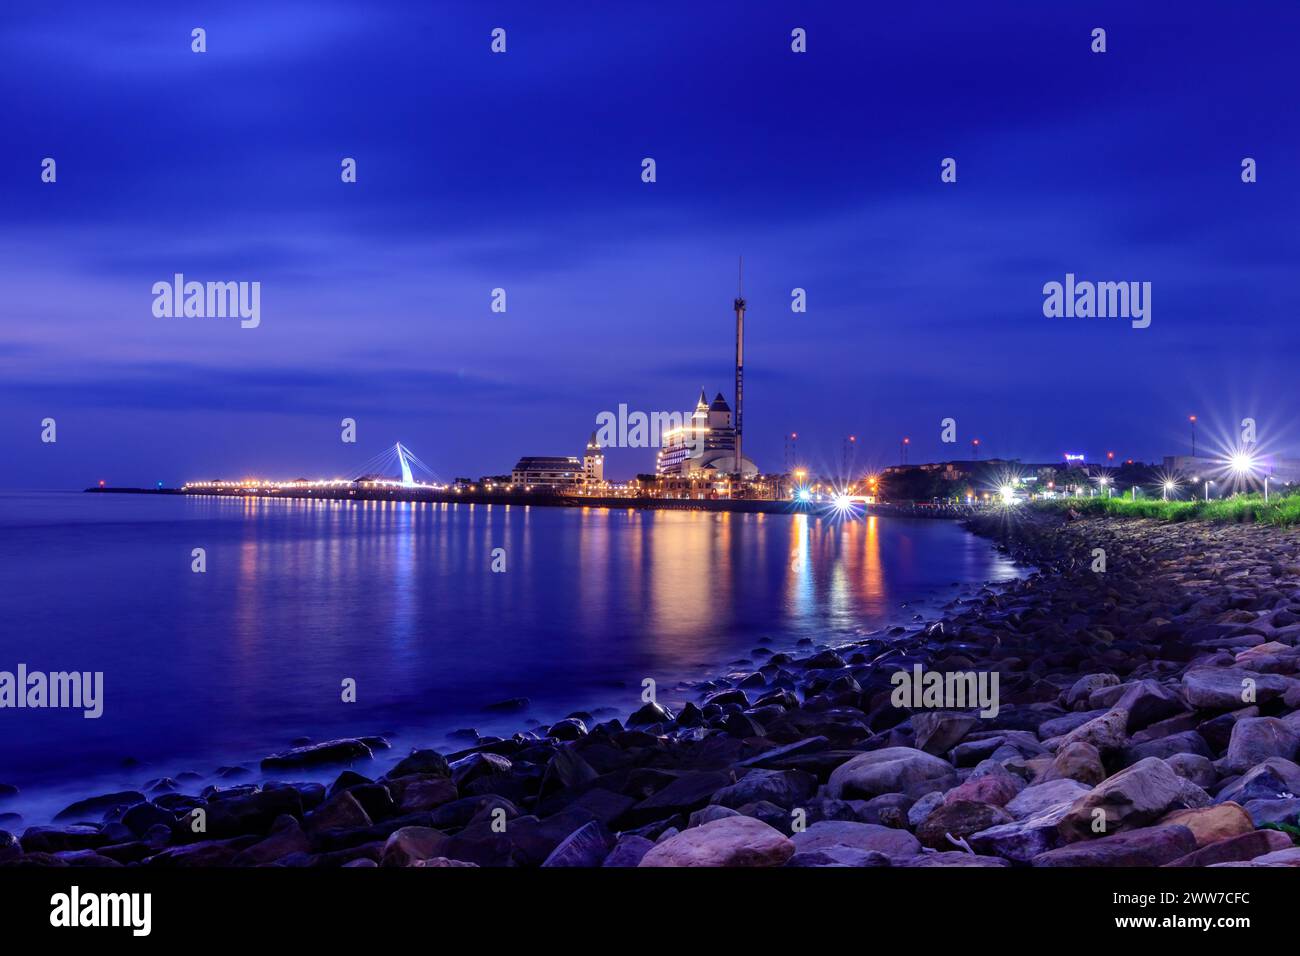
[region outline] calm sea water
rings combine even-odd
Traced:
[[[0,670],[103,671],[104,716],[88,721],[77,711],[0,710],[0,781],[24,788],[21,797],[0,804],[33,822],[66,799],[189,769],[206,775],[222,764],[254,761],[296,739],[391,732],[397,752],[415,745],[454,746],[445,735],[462,727],[504,733],[581,709],[624,716],[638,706],[642,678],[655,678],[663,701],[693,697],[681,683],[724,672],[758,646],[786,649],[807,636],[819,644],[841,642],[928,613],[960,592],[958,585],[1013,578],[1018,572],[988,544],[948,522],[884,518],[839,522],[798,515],[751,515],[389,503],[312,502],[57,493],[0,493]],[[509,697],[528,697],[532,706],[517,714],[494,714],[486,705]],[[193,548],[206,549],[207,573],[191,572]],[[356,680],[357,702],[341,702],[343,679]],[[506,572],[491,572],[493,548],[505,548]]]

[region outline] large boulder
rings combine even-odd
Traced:
[[[1083,676],[1078,679],[1065,694],[1064,702],[1066,706],[1072,709],[1081,709],[1087,706],[1089,698],[1093,693],[1102,688],[1119,686],[1120,680],[1116,675],[1109,673],[1097,673]]]
[[[717,820],[679,833],[656,845],[646,853],[638,865],[644,867],[748,867],[781,866],[795,853],[795,843],[774,828],[752,817],[734,816]]]
[[[233,860],[235,866],[267,865],[294,853],[305,853],[311,849],[311,842],[295,818],[286,815],[277,820],[270,835],[265,839],[241,851]]]
[[[1229,801],[1208,807],[1177,810],[1163,817],[1159,822],[1163,824],[1174,824],[1186,826],[1196,838],[1198,847],[1204,847],[1213,843],[1253,831],[1255,826],[1248,812],[1240,805]]]
[[[1122,685],[1116,690],[1121,690],[1112,706],[1124,711],[1128,714],[1127,730],[1130,735],[1151,725],[1180,713],[1186,709],[1183,703],[1175,693],[1156,681],[1147,679]],[[1100,705],[1094,695],[1094,706]],[[1103,706],[1111,704],[1107,701]]]
[[[1300,795],[1300,766],[1285,758],[1272,757],[1255,766],[1231,782],[1215,795],[1216,802],[1232,801],[1244,805],[1251,801],[1282,799]]]
[[[1058,751],[1075,743],[1086,743],[1092,745],[1101,755],[1122,750],[1128,745],[1127,731],[1128,713],[1119,709],[1113,709],[1071,731],[1060,740]]]
[[[361,739],[345,738],[298,747],[268,756],[261,761],[262,770],[284,770],[353,763],[359,760],[373,759],[373,749]]]
[[[977,725],[979,718],[973,713],[953,711],[926,711],[912,715],[911,723],[914,730],[916,747],[924,752],[934,755],[944,754],[955,746]]]
[[[964,839],[978,832],[1003,824],[1013,822],[1011,815],[999,807],[971,801],[958,801],[951,803],[946,803],[931,813],[917,829],[917,837],[924,846],[934,849],[947,850],[959,845],[956,841]]]
[[[1293,760],[1300,745],[1300,733],[1282,720],[1271,717],[1258,717],[1239,720],[1233,725],[1229,744],[1221,768],[1234,773],[1242,773],[1269,758],[1276,757]]]
[[[604,826],[598,821],[593,820],[583,825],[561,841],[542,863],[542,867],[600,867],[613,847],[614,841]]]
[[[1059,829],[1060,820],[1069,812],[1071,804],[1067,801],[1038,810],[1035,814],[1013,822],[1000,824],[972,834],[967,841],[977,853],[994,855],[1018,863],[1027,864],[1035,857],[1061,845],[1062,841]]]
[[[613,848],[603,861],[602,866],[619,868],[636,867],[647,852],[655,846],[654,842],[644,837],[634,834],[622,834]]]
[[[1066,842],[1096,836],[1097,809],[1104,813],[1104,833],[1110,834],[1147,825],[1172,810],[1192,806],[1202,806],[1209,802],[1208,795],[1183,778],[1177,775],[1159,758],[1146,758],[1110,777],[1076,800],[1060,824],[1062,835]]]
[[[1238,709],[1249,704],[1261,704],[1282,696],[1297,683],[1292,679],[1280,676],[1259,673],[1242,668],[1210,667],[1191,667],[1183,676],[1183,690],[1185,698],[1191,706],[1200,710],[1229,711]]]
[[[1062,778],[1028,786],[1005,805],[1005,809],[1018,820],[1034,817],[1052,807],[1062,804],[1069,805],[1091,789],[1091,786],[1069,778]]]
[[[102,820],[106,812],[117,807],[128,807],[145,801],[145,795],[138,791],[121,791],[101,795],[78,801],[65,808],[55,815],[53,819],[57,822],[69,820],[92,822]]]
[[[412,750],[408,756],[400,760],[387,775],[391,778],[400,777],[415,774],[432,774],[446,777],[450,777],[451,773],[448,762],[443,755],[432,749]]]
[[[944,760],[916,749],[907,747],[892,747],[861,754],[836,768],[831,774],[827,786],[828,796],[841,799],[868,798],[887,793],[902,793],[917,798],[935,790],[947,790],[957,782],[955,769]]]
[[[1165,825],[1137,829],[1100,838],[1080,841],[1039,854],[1032,859],[1032,865],[1050,867],[1122,867],[1161,866],[1196,850],[1196,841],[1190,830],[1183,826]]]
[[[766,801],[788,810],[804,803],[815,793],[818,784],[816,776],[800,770],[771,770],[753,769],[735,783],[718,790],[712,797],[712,803],[731,808],[736,808],[759,801]]]
[[[410,866],[417,861],[441,857],[449,838],[440,830],[423,826],[406,826],[395,830],[387,839],[382,851],[381,866],[398,867]]]
[[[357,829],[369,827],[372,821],[356,797],[350,791],[343,791],[328,800],[319,807],[307,814],[305,820],[306,828],[310,833],[333,829]]]
[[[921,852],[921,845],[917,838],[907,831],[873,824],[843,821],[821,821],[813,824],[803,831],[794,834],[793,839],[798,854],[840,847],[847,847],[863,851],[875,851],[892,858],[908,857]]]
[[[1002,807],[1026,787],[1024,779],[1012,773],[1000,764],[987,760],[965,781],[946,793],[944,799],[944,803],[953,803],[964,800]]]
[[[1061,746],[1050,763],[1035,781],[1039,783],[1060,779],[1072,779],[1090,786],[1099,783],[1107,776],[1098,749],[1091,744],[1081,741],[1077,741]]]
[[[1274,830],[1251,830],[1210,844],[1164,865],[1171,867],[1193,867],[1210,866],[1224,863],[1249,861],[1272,852],[1289,849],[1293,846],[1291,839],[1287,834]]]
[[[387,786],[395,801],[398,814],[406,814],[428,810],[450,803],[458,798],[458,790],[449,777],[431,774],[415,774],[387,779]]]

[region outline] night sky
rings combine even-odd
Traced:
[[[345,474],[399,438],[445,478],[507,472],[519,455],[579,454],[600,410],[688,410],[702,388],[730,396],[737,257],[744,254],[747,301],[746,452],[767,470],[783,466],[783,434],[797,429],[804,462],[831,469],[851,431],[863,465],[891,464],[909,434],[912,461],[964,457],[974,436],[985,454],[1053,461],[1066,451],[1149,459],[1187,451],[1189,413],[1223,443],[1242,416],[1256,417],[1264,449],[1300,455],[1296,415],[1300,151],[1294,70],[1300,11],[1295,3],[969,3],[439,3],[331,2],[111,3],[6,3],[0,17],[0,487],[61,488],[225,477]],[[194,280],[262,282],[260,328],[229,319],[154,318],[151,286],[179,272]],[[1082,279],[1152,282],[1152,322],[1044,317],[1042,286],[1070,272]],[[615,478],[653,469],[653,448],[611,453]],[[959,445],[939,444],[941,418],[957,419]],[[357,158],[358,183],[340,182],[341,158]],[[339,441],[341,418],[358,420],[358,443]],[[958,182],[940,183],[942,158],[957,158]],[[507,29],[507,53],[489,52],[492,28]],[[790,51],[792,28],[807,29],[808,53]],[[808,313],[790,311],[792,288],[807,289]],[[208,52],[192,54],[190,30],[206,28]],[[1241,182],[1242,158],[1257,159],[1259,182]],[[1107,29],[1107,53],[1090,52],[1092,28]],[[58,443],[40,442],[44,417],[57,419]],[[507,289],[508,312],[490,311],[492,288]],[[40,182],[44,157],[57,159],[57,184]],[[656,159],[658,182],[641,182],[642,158]]]

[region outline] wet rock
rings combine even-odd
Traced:
[[[896,864],[909,868],[922,867],[964,868],[969,867],[1002,867],[1010,865],[1004,860],[996,857],[984,856],[955,851],[922,854]]]
[[[1088,785],[1069,778],[1062,778],[1027,787],[1006,803],[1003,807],[1018,820],[1034,817],[1050,808],[1063,803],[1071,804],[1092,788]]]
[[[1247,704],[1264,703],[1280,697],[1295,684],[1293,680],[1275,675],[1262,674],[1242,668],[1214,667],[1193,667],[1185,673],[1182,680],[1184,696],[1191,706],[1200,710],[1221,711],[1235,710]]]
[[[799,868],[816,867],[882,867],[891,865],[891,858],[882,853],[864,850],[842,845],[837,845],[809,851],[798,851],[787,861],[786,866]]]
[[[1281,799],[1268,799],[1252,800],[1244,805],[1244,809],[1250,814],[1252,821],[1257,828],[1268,823],[1283,823],[1295,825],[1300,821],[1300,798],[1292,797]]]
[[[166,849],[143,860],[144,865],[155,867],[192,867],[231,866],[240,852],[259,841],[257,837],[245,836],[226,840],[205,841]]]
[[[394,831],[385,841],[380,862],[381,867],[400,867],[411,866],[418,861],[440,857],[449,837],[440,830],[423,826],[407,826]]]
[[[24,831],[19,841],[25,853],[48,853],[52,854],[64,851],[91,849],[108,844],[113,841],[104,835],[98,827],[82,825],[68,825],[64,826],[33,826]]]
[[[1193,834],[1199,847],[1253,831],[1254,824],[1249,814],[1238,804],[1227,802],[1208,807],[1175,811],[1160,819],[1160,824],[1174,824],[1186,826]]]
[[[1017,863],[1027,864],[1035,857],[1063,844],[1058,824],[1069,811],[1071,804],[1064,802],[1041,808],[1032,814],[1012,822],[999,824],[972,834],[968,839],[969,846],[978,853],[991,855],[1007,859]]]
[[[1217,781],[1218,775],[1211,761],[1203,756],[1192,754],[1173,754],[1164,760],[1176,774],[1205,789],[1211,788]]]
[[[418,774],[423,775],[438,775],[446,777],[451,777],[451,770],[447,760],[441,753],[431,749],[413,750],[412,753],[398,762],[388,774],[390,778],[401,777]]]
[[[648,702],[629,717],[627,723],[628,727],[641,727],[658,724],[665,724],[673,721],[673,713],[655,702]]]
[[[1300,866],[1300,846],[1287,849],[1276,850],[1254,858],[1245,864],[1237,864],[1229,863],[1212,865],[1219,866],[1246,865],[1252,866],[1284,867],[1293,867]]]
[[[1056,867],[1064,866],[1121,867],[1161,866],[1196,850],[1196,839],[1185,826],[1166,825],[1134,829],[1130,831],[1092,839],[1087,839],[1045,852],[1033,858],[1031,862],[1033,866]]]
[[[588,731],[584,722],[576,718],[566,718],[554,724],[547,730],[546,735],[557,740],[572,741],[577,740],[587,735]]]
[[[748,772],[735,783],[720,789],[713,794],[711,802],[722,806],[734,808],[759,801],[767,801],[787,810],[806,802],[817,789],[817,779],[811,774],[799,770],[785,771],[754,769]]]
[[[477,779],[499,774],[508,775],[512,767],[511,760],[497,754],[481,752],[450,762],[451,778],[455,786],[462,789]]]
[[[405,814],[428,810],[441,806],[455,800],[459,796],[456,786],[448,777],[436,775],[414,774],[409,776],[391,777],[387,780],[387,785],[396,803],[396,813]]]
[[[1294,760],[1300,743],[1300,733],[1283,721],[1272,717],[1259,717],[1240,720],[1233,726],[1227,751],[1221,767],[1229,772],[1242,773],[1272,757]]]
[[[1057,779],[1072,779],[1088,785],[1095,785],[1105,779],[1107,775],[1097,749],[1091,744],[1080,741],[1061,746],[1053,760],[1044,771],[1038,782],[1045,782]]]
[[[709,802],[715,792],[732,782],[731,775],[720,771],[703,771],[683,774],[676,777],[667,785],[642,801],[628,811],[628,817],[634,824],[668,816],[675,813],[689,813],[702,807]]]
[[[329,799],[319,807],[306,815],[305,822],[307,830],[313,832],[325,830],[367,828],[373,823],[361,804],[351,792],[345,791]]]
[[[1287,834],[1273,830],[1254,830],[1212,843],[1164,865],[1171,867],[1187,867],[1210,866],[1223,863],[1248,861],[1272,852],[1289,849],[1293,846],[1291,839]]]
[[[932,812],[917,829],[916,836],[924,846],[938,850],[947,850],[957,845],[954,841],[964,839],[974,834],[1002,824],[1014,822],[1010,814],[998,807],[972,801],[961,800],[947,803]]]
[[[373,752],[370,746],[358,739],[344,738],[295,748],[268,756],[261,761],[262,770],[291,770],[339,764],[348,764],[361,760],[373,759]]]
[[[1274,757],[1267,759],[1227,785],[1214,796],[1217,802],[1231,801],[1244,805],[1251,801],[1287,798],[1300,794],[1300,766],[1284,758]]]
[[[632,834],[623,834],[618,839],[614,847],[603,861],[602,866],[626,868],[639,866],[641,860],[650,849],[655,846],[654,842],[643,837]]]
[[[1126,762],[1135,763],[1148,757],[1167,758],[1177,754],[1192,754],[1208,758],[1211,756],[1211,750],[1197,731],[1186,731],[1133,745],[1126,750],[1124,756]]]
[[[795,843],[775,829],[751,817],[737,816],[714,821],[678,834],[650,849],[639,863],[640,867],[737,867],[782,866],[795,852]]]
[[[276,821],[271,833],[267,838],[240,851],[232,860],[233,865],[240,866],[264,865],[274,862],[294,853],[305,853],[311,849],[310,841],[295,818],[290,816],[283,816]]]
[[[929,711],[912,715],[911,722],[915,732],[915,745],[917,749],[936,756],[946,753],[959,743],[979,722],[978,716],[972,713],[949,711]]]
[[[1090,745],[1103,755],[1123,750],[1128,744],[1127,731],[1128,715],[1125,711],[1114,709],[1084,724],[1067,734],[1061,739],[1058,750],[1077,743],[1085,743]]]
[[[987,760],[965,781],[945,794],[944,803],[967,801],[1002,807],[1024,789],[1025,781],[1000,765]]]
[[[597,821],[590,821],[576,830],[563,840],[546,858],[542,864],[543,867],[593,867],[600,866],[612,850],[614,842],[602,824]]]
[[[916,800],[907,812],[907,825],[914,829],[920,825],[931,813],[945,802],[945,794],[941,791],[934,791]]]
[[[916,749],[905,747],[891,747],[858,755],[835,769],[830,776],[827,787],[828,795],[835,798],[871,797],[886,793],[903,793],[916,798],[932,791],[950,789],[956,782],[956,773],[950,764],[939,758]]]
[[[264,834],[278,817],[285,814],[300,818],[305,814],[301,792],[292,787],[280,786],[231,792],[217,791],[212,793],[206,806],[206,838],[222,838],[251,833]],[[195,840],[192,828],[193,817],[182,809],[174,831],[181,840]]]
[[[1086,709],[1090,695],[1099,688],[1119,686],[1120,681],[1116,675],[1108,673],[1096,673],[1080,677],[1070,688],[1066,693],[1064,701],[1066,706],[1077,710]]]
[[[176,816],[173,812],[147,802],[137,804],[127,809],[121,818],[121,822],[137,837],[141,836],[153,826],[162,825],[169,829],[175,824]]]
[[[62,810],[53,818],[55,822],[68,820],[89,821],[100,821],[107,812],[117,807],[128,807],[146,800],[144,794],[138,791],[120,791],[90,798],[75,802]]]
[[[1159,758],[1146,758],[1110,777],[1076,800],[1061,824],[1062,833],[1066,840],[1085,839],[1095,835],[1095,808],[1104,811],[1106,833],[1114,834],[1127,829],[1142,827],[1157,820],[1172,810],[1208,803],[1210,798],[1188,781],[1178,776]]]
[[[824,821],[813,824],[792,837],[797,853],[806,853],[843,847],[865,852],[879,853],[890,858],[905,858],[921,852],[921,845],[916,837],[904,830],[865,823],[838,821]]]

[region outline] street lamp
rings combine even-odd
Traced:
[[[1207,480],[1205,483],[1205,501],[1207,504],[1209,499],[1208,497],[1209,491],[1209,487],[1215,483],[1211,480]]]
[[[1196,456],[1195,439],[1195,426],[1197,419],[1197,415],[1190,415],[1189,420],[1191,428],[1191,456],[1194,460]]]
[[[972,444],[973,458],[978,459],[980,440],[976,438],[972,440]]]
[[[1168,501],[1168,494],[1175,489],[1175,482],[1172,480],[1166,480],[1163,484],[1163,494],[1162,496],[1163,500]]]

